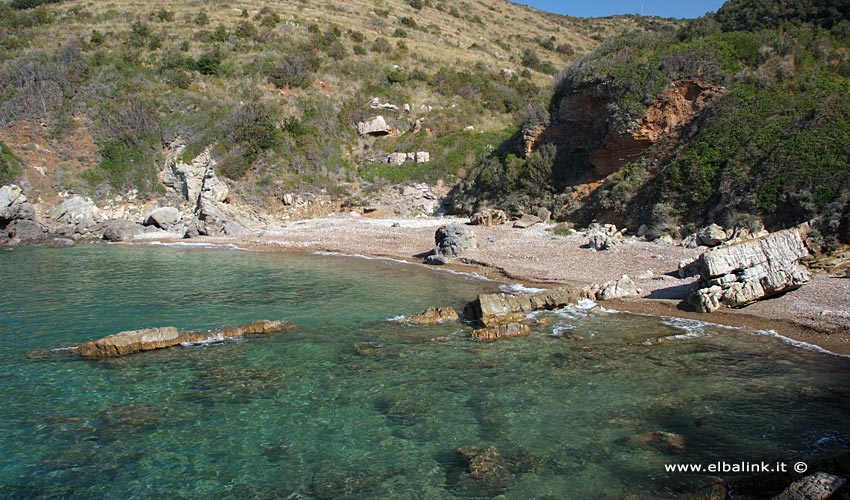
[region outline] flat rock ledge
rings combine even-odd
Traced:
[[[576,303],[587,294],[582,288],[575,286],[564,286],[526,295],[513,295],[505,293],[481,294],[474,300],[466,305],[463,312],[465,320],[479,323],[486,327],[494,326],[517,322],[523,320],[528,313],[543,309],[552,310]]]
[[[79,356],[89,358],[114,357],[123,356],[140,352],[166,348],[178,345],[216,341],[249,335],[270,334],[285,331],[295,327],[291,322],[283,321],[260,320],[243,325],[227,327],[207,332],[180,331],[174,327],[165,327],[126,331],[81,344],[76,351]]]

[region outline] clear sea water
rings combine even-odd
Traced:
[[[415,327],[388,323],[387,317],[416,313],[434,304],[461,307],[478,293],[498,290],[498,283],[387,261],[327,256],[148,246],[83,246],[70,249],[17,248],[0,256],[0,498],[146,499],[265,498],[449,499],[491,496],[508,499],[685,498],[705,477],[664,472],[664,463],[713,463],[717,461],[794,461],[850,444],[850,360],[791,347],[774,338],[686,321],[617,313],[599,307],[573,308],[541,314],[532,336],[487,343],[468,341],[469,328],[461,324]],[[127,329],[171,325],[184,329],[209,329],[260,319],[290,319],[298,326],[291,332],[213,345],[176,348],[103,361],[77,360],[62,348]],[[502,456],[523,464],[495,492],[464,489],[455,450],[466,445],[494,446]],[[630,444],[629,437],[651,431],[673,432],[687,437],[687,452],[677,453]]]

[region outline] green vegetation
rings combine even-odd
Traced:
[[[726,226],[745,225],[758,218],[774,230],[819,217],[826,244],[837,234],[846,236],[850,222],[850,100],[850,2],[731,0],[716,14],[696,19],[678,29],[664,28],[649,32],[637,32],[604,42],[599,49],[562,72],[547,114],[528,120],[529,124],[551,122],[568,130],[578,121],[570,104],[577,90],[587,89],[604,103],[607,119],[583,142],[566,140],[554,150],[540,151],[524,159],[511,155],[519,136],[499,149],[508,152],[490,158],[478,167],[459,208],[469,209],[497,201],[506,209],[553,203],[557,215],[585,222],[597,217],[634,227],[646,222],[662,232],[691,231],[712,221]],[[570,203],[576,185],[592,180],[592,155],[609,137],[631,133],[646,115],[648,107],[676,80],[696,78],[718,87],[712,105],[683,129],[651,146],[642,155],[611,176],[583,204]]]
[[[0,141],[0,185],[12,183],[21,172],[21,165],[19,159],[15,157],[5,144]]]

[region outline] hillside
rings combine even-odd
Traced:
[[[500,0],[453,2],[424,0],[358,1],[333,3],[311,1],[255,3],[134,1],[45,3],[40,0],[16,0],[0,6],[0,138],[16,159],[0,164],[0,182],[21,182],[31,198],[54,199],[57,193],[77,193],[102,199],[136,190],[143,198],[165,194],[158,175],[169,158],[188,161],[209,149],[219,177],[225,177],[236,199],[259,208],[282,210],[281,200],[289,193],[325,189],[344,203],[357,204],[361,190],[370,191],[392,182],[423,181],[453,184],[550,98],[552,74],[605,40],[627,31],[652,29],[669,21],[629,17],[587,20],[553,15]],[[384,115],[390,134],[377,138],[357,133],[356,124],[375,115]],[[429,162],[386,165],[389,153],[429,152]]]
[[[610,40],[563,71],[547,113],[530,123],[500,148],[501,152],[480,165],[469,182],[455,193],[455,210],[467,211],[495,204],[514,211],[544,205],[562,218],[586,223],[595,218],[634,229],[645,223],[651,235],[671,234],[680,237],[712,222],[728,228],[764,225],[774,230],[819,217],[815,243],[825,252],[850,239],[850,101],[850,2],[730,0],[716,13],[691,21],[681,28],[631,34]]]

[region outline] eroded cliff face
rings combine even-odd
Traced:
[[[586,150],[591,170],[588,181],[596,182],[617,171],[628,163],[635,160],[657,141],[670,134],[676,134],[716,99],[724,94],[724,89],[696,78],[674,81],[668,87],[647,110],[646,115],[638,122],[619,127],[613,126],[614,118],[606,83],[597,83],[577,89],[563,100],[558,111],[555,124],[529,128],[523,136],[525,153],[529,154],[546,144],[553,144],[568,150]]]

